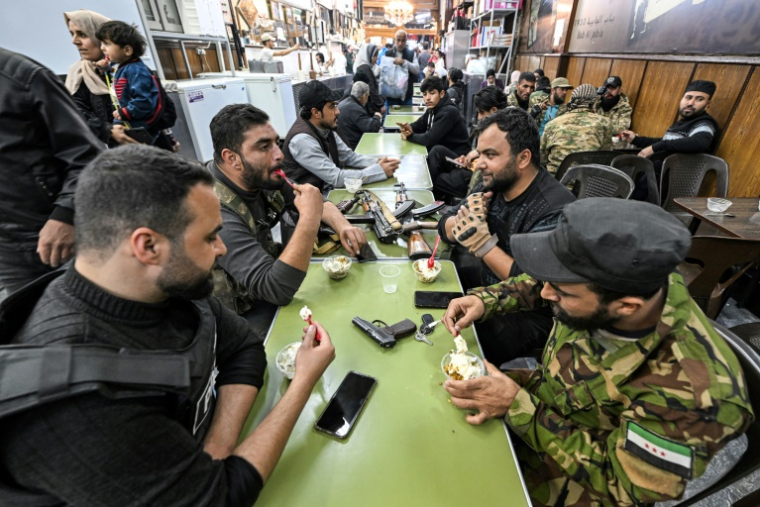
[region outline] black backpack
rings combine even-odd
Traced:
[[[177,117],[175,105],[167,93],[158,77],[152,72],[151,73],[155,84],[159,91],[159,111],[156,117],[150,124],[150,129],[156,132],[166,129],[170,129],[175,125]]]

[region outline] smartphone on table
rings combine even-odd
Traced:
[[[367,402],[377,382],[375,378],[353,371],[349,371],[315,424],[315,429],[342,439],[346,438],[352,429],[361,411]]]
[[[414,296],[414,301],[415,307],[422,308],[440,308],[444,309],[448,308],[449,303],[454,299],[463,297],[463,293],[459,292],[426,291],[415,291]]]

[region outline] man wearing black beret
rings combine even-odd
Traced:
[[[706,111],[716,90],[715,82],[702,80],[695,80],[688,85],[679,106],[680,119],[670,126],[662,138],[653,138],[637,136],[633,131],[626,130],[621,133],[621,138],[637,147],[642,149],[638,154],[643,157],[649,157],[657,153],[709,153],[713,151],[719,128],[715,119],[709,115]]]

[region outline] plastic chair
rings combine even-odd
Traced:
[[[693,505],[700,501],[742,479],[760,468],[760,420],[756,419],[748,428],[746,434],[748,441],[748,448],[736,465],[725,475],[714,484],[697,494],[677,504],[677,507],[685,507]],[[736,334],[715,322],[711,322],[717,332],[727,343],[735,354],[742,368],[746,380],[749,397],[753,408],[756,413],[760,408],[760,353]]]
[[[624,154],[616,157],[611,163],[611,167],[621,170],[626,173],[635,183],[639,174],[643,173],[646,178],[648,194],[647,201],[660,207],[660,201],[658,183],[655,173],[653,163],[648,159],[636,155]]]
[[[674,154],[664,158],[660,184],[660,189],[667,189],[662,202],[665,210],[681,218],[682,216],[692,218],[689,214],[681,211],[673,202],[673,198],[684,197],[692,197],[697,196],[701,185],[707,173],[713,170],[716,174],[717,185],[717,197],[726,197],[728,193],[729,177],[729,169],[725,161],[721,158],[705,154]]]
[[[634,182],[630,177],[621,171],[608,166],[600,165],[580,165],[570,167],[559,183],[565,186],[574,181],[573,191],[578,199],[593,197],[616,197],[627,199],[631,194],[634,188]]]
[[[566,156],[560,165],[555,175],[556,180],[561,180],[568,169],[573,166],[580,165],[598,164],[606,166],[609,166],[613,159],[620,155],[620,153],[613,151],[601,151],[576,152]]]
[[[760,240],[752,240],[732,237],[718,236],[694,236],[692,240],[691,248],[685,259],[678,268],[682,275],[692,297],[703,310],[709,318],[717,318],[727,298],[727,289],[744,273],[760,259]]]

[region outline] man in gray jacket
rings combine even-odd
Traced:
[[[355,150],[364,133],[375,133],[379,131],[382,125],[382,115],[378,111],[371,116],[366,111],[365,106],[369,99],[369,94],[370,90],[368,84],[358,81],[353,84],[351,91],[351,95],[339,103],[338,107],[341,116],[337,129],[338,133],[341,137],[352,150]]]
[[[273,172],[280,169],[283,155],[277,144],[277,135],[266,113],[249,104],[236,104],[224,107],[213,119],[210,125],[215,159],[207,165],[215,179],[214,188],[222,204],[223,227],[219,234],[227,248],[227,254],[218,259],[214,277],[214,295],[230,308],[247,319],[255,332],[263,338],[266,334],[277,307],[290,303],[305,277],[321,221],[338,233],[342,245],[349,255],[356,255],[367,240],[363,230],[350,225],[333,203],[323,201],[320,193],[313,185],[305,184],[283,189],[283,179]],[[288,200],[301,216],[286,246],[274,241],[271,230],[277,223],[286,207],[281,191],[291,193]]]

